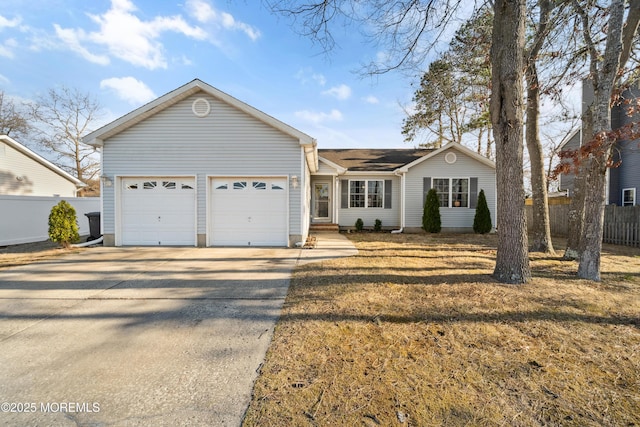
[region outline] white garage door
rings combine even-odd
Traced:
[[[240,178],[213,178],[211,184],[210,213],[211,235],[210,244],[228,246],[288,246],[287,185],[287,178],[268,178],[242,177]]]
[[[121,244],[126,245],[195,245],[195,179],[180,177],[146,177],[142,178],[122,178],[121,207]]]

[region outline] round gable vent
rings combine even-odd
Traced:
[[[210,104],[206,99],[202,98],[197,98],[199,99],[194,100],[192,106],[192,110],[195,116],[200,117],[206,117],[210,112]]]
[[[456,162],[457,158],[456,154],[452,152],[448,152],[445,156],[444,158],[445,160],[448,164],[452,164]]]

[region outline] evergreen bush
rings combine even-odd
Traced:
[[[67,202],[63,200],[51,209],[48,221],[49,228],[48,230],[48,234],[51,241],[61,244],[63,247],[68,248],[71,244],[79,241],[79,232],[76,214],[74,207]]]
[[[382,223],[380,219],[376,219],[375,222],[374,227],[374,231],[377,232],[381,232],[382,230]]]
[[[485,195],[483,190],[481,190],[478,196],[476,211],[474,219],[473,228],[475,233],[484,234],[490,232],[492,228],[491,215],[487,203]]]
[[[356,231],[360,232],[363,230],[364,224],[362,219],[360,218],[358,218],[355,223],[355,225]]]
[[[424,207],[422,222],[424,230],[431,233],[439,233],[441,230],[441,219],[439,210],[440,206],[439,198],[435,189],[430,189],[427,195]]]

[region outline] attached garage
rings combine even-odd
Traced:
[[[216,246],[288,246],[288,186],[286,177],[210,177],[209,217],[210,224],[209,245]]]
[[[196,201],[195,178],[191,177],[122,177],[120,181],[120,193],[121,245],[169,246],[180,245],[196,245]]]

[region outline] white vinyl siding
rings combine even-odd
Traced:
[[[338,222],[341,227],[353,227],[358,217],[363,220],[365,227],[373,227],[376,219],[381,219],[383,227],[400,227],[400,222],[401,190],[400,185],[401,181],[399,177],[394,175],[354,175],[346,179],[342,178],[339,182],[337,193],[334,198],[334,202],[338,204]],[[374,181],[391,181],[391,208],[369,208],[365,207],[353,208],[346,208],[341,205],[341,186],[343,181],[353,180],[369,182]],[[384,199],[384,191],[382,195]]]
[[[228,175],[301,176],[302,149],[298,140],[247,114],[203,92],[198,92],[105,141],[103,155],[103,174],[107,176],[147,175],[151,176],[196,175],[197,199],[197,235],[205,235],[207,231],[207,175]],[[301,195],[305,190],[299,185],[297,189],[289,188],[289,234],[301,234]],[[114,187],[103,187],[104,234],[115,234],[115,206]],[[201,118],[193,115],[192,104],[196,98],[206,98],[212,107],[209,115]]]
[[[3,142],[0,140],[0,193],[6,195],[43,196],[50,196],[57,195],[65,197],[76,197],[76,188],[75,184],[37,161]]]
[[[424,177],[430,177],[432,181],[439,178],[455,179],[477,177],[477,191],[484,190],[487,201],[491,214],[491,218],[494,225],[496,218],[496,192],[495,169],[476,160],[459,151],[455,151],[457,158],[456,162],[452,164],[447,163],[444,158],[447,153],[456,149],[451,148],[410,168],[406,175],[405,194],[405,227],[414,228],[420,228],[422,224],[424,189]],[[457,207],[440,207],[442,228],[472,228],[476,209]]]

